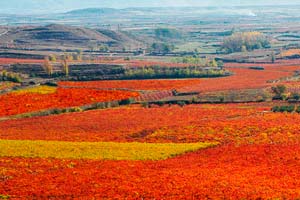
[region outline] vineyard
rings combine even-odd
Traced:
[[[277,63],[256,65],[250,64],[226,63],[225,68],[233,73],[231,76],[214,78],[86,81],[88,82],[58,80],[55,84],[28,86],[7,82],[1,83],[0,110],[0,199],[162,199],[229,199],[297,199],[300,195],[300,167],[300,129],[299,125],[300,117],[298,110],[294,112],[278,112],[273,109],[289,108],[288,97],[298,98],[300,92],[297,61],[291,62],[283,61]],[[128,66],[141,67],[155,64],[155,62],[127,61]],[[107,62],[120,64],[121,60],[111,60]],[[280,95],[281,100],[273,100],[275,95]],[[293,106],[294,110],[299,106],[297,101]],[[171,67],[170,63],[165,64]]]
[[[0,96],[0,102],[2,106],[0,109],[0,116],[4,117],[5,116],[14,115],[42,110],[58,108],[65,108],[84,105],[101,102],[107,102],[117,100],[123,100],[139,96],[139,94],[134,92],[118,91],[112,91],[85,89],[77,89],[73,88],[71,89],[59,88],[39,87],[39,88],[20,90],[16,92],[7,93]]]
[[[221,198],[238,199],[246,197],[251,199],[264,198],[285,198],[292,199],[299,196],[299,153],[300,131],[297,123],[300,119],[298,114],[273,113],[269,111],[272,104],[266,103],[257,104],[199,105],[193,105],[182,108],[178,106],[153,108],[147,109],[136,106],[112,109],[26,119],[13,120],[0,123],[0,143],[2,147],[0,163],[1,171],[0,193],[11,197],[64,198],[86,198],[90,197],[105,198],[159,198],[163,196],[171,199],[186,198],[208,198],[217,199]],[[86,183],[83,188],[82,182]]]
[[[217,78],[209,79],[199,79],[167,80],[142,80],[136,81],[132,80],[126,81],[103,81],[81,82],[61,82],[60,84],[61,86],[94,88],[105,89],[109,88],[139,90],[172,90],[176,89],[182,92],[191,92],[193,91],[206,92],[227,90],[242,89],[246,89],[263,88],[271,85],[270,82],[276,82],[278,79],[291,76],[295,73],[293,72],[300,69],[300,66],[293,66],[281,64],[277,66],[268,64],[261,65],[267,69],[262,71],[247,69],[248,66],[253,66],[253,64],[238,64],[230,63],[225,65],[228,69],[234,73],[232,76],[226,77]],[[222,84],[214,84],[219,82],[222,82]]]
[[[8,1],[2,0],[0,10],[0,200],[300,200],[300,0],[292,1],[282,0],[268,1],[234,0],[227,1],[157,0],[144,1],[132,0],[72,0],[12,0]]]
[[[77,87],[90,88],[107,89],[111,88],[120,89],[143,90],[150,91],[169,90],[178,89],[184,87],[185,87],[196,84],[200,84],[203,80],[195,79],[181,80],[177,80],[173,79],[175,80],[144,80],[112,81],[103,81],[81,82],[60,82],[59,85],[63,87]]]

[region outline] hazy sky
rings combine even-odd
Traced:
[[[71,10],[76,9],[88,8],[93,7],[108,7],[115,8],[138,7],[151,7],[174,6],[226,6],[249,5],[272,5],[295,4],[300,4],[300,0],[295,0],[291,1],[287,0],[0,0],[0,13],[14,13],[25,14],[31,13],[62,12]]]

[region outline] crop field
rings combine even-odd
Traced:
[[[273,85],[269,82],[276,82],[278,79],[292,76],[294,72],[300,69],[300,67],[296,65],[292,66],[288,63],[283,62],[278,64],[265,64],[259,65],[266,69],[262,71],[250,69],[247,68],[256,65],[250,64],[244,64],[230,63],[226,64],[226,68],[234,73],[232,76],[224,77],[220,78],[206,79],[198,79],[166,80],[143,80],[109,81],[76,82],[60,82],[60,86],[106,89],[109,88],[124,89],[152,91],[153,90],[177,90],[181,92],[208,92],[228,90],[247,89],[263,88]],[[223,84],[215,84],[221,82]]]
[[[10,64],[25,63],[41,63],[44,61],[41,59],[26,59],[10,58],[0,58],[0,64]]]
[[[59,81],[57,87],[43,85],[23,88],[0,95],[0,189],[0,199],[157,199],[231,199],[297,199],[300,195],[300,146],[300,116],[298,112],[291,113],[271,112],[272,108],[285,102],[268,101],[257,103],[245,103],[174,105],[170,104],[145,106],[140,104],[123,105],[118,107],[83,111],[79,109],[74,112],[13,119],[7,117],[52,109],[62,109],[104,102],[133,99],[140,101],[159,100],[165,98],[174,98],[174,90],[180,93],[198,92],[202,95],[233,92],[241,95],[243,90],[249,90],[253,96],[257,93],[256,89],[262,91],[268,90],[268,95],[272,95],[271,87],[283,84],[286,88],[286,95],[299,92],[299,81],[295,73],[300,68],[297,61],[283,61],[272,64],[259,64],[265,70],[257,70],[248,68],[258,65],[250,64],[228,63],[224,66],[234,74],[224,78],[139,80],[73,82],[69,81]],[[11,83],[3,83],[3,88],[16,86]]]
[[[173,79],[175,80],[141,80],[109,81],[102,81],[80,82],[60,82],[59,85],[62,86],[72,87],[93,88],[97,88],[101,89],[114,88],[124,89],[139,90],[153,91],[179,89],[177,88],[187,87],[194,84],[199,85],[202,81],[203,80],[195,79],[177,80]]]
[[[32,119],[24,119],[5,121],[0,123],[0,135],[1,139],[17,140],[47,140],[58,141],[107,142],[111,141],[120,142],[143,142],[160,143],[165,142],[170,143],[190,143],[210,141],[215,141],[223,143],[234,142],[241,144],[262,143],[267,142],[282,143],[290,141],[298,141],[298,136],[299,128],[296,123],[299,119],[299,115],[295,114],[291,114],[275,113],[269,112],[272,105],[250,104],[243,104],[239,105],[230,104],[226,105],[218,105],[200,106],[193,105],[182,108],[178,106],[164,107],[160,107],[147,109],[140,107],[128,107],[79,113],[73,113],[62,115],[41,117],[37,117]],[[283,141],[285,133],[289,136]],[[109,117],[110,121],[104,120]],[[69,123],[58,123],[60,121]],[[96,125],[93,121],[97,121]]]
[[[4,117],[5,116],[14,115],[42,110],[58,108],[64,108],[89,104],[100,102],[108,102],[110,101],[127,99],[133,97],[137,97],[138,93],[133,92],[121,91],[109,91],[101,90],[84,89],[68,88],[70,89],[63,88],[41,87],[37,87],[35,88],[25,89],[16,91],[1,95],[0,98],[1,107],[0,110],[0,116]]]
[[[298,123],[300,119],[300,114],[274,113],[269,111],[273,103],[249,103],[243,104],[174,106],[155,107],[147,109],[139,106],[130,106],[112,109],[91,111],[25,119],[11,120],[0,122],[0,178],[0,194],[12,198],[47,198],[68,199],[97,198],[138,199],[159,198],[163,196],[168,199],[183,199],[187,198],[238,199],[244,198],[255,199],[259,198],[266,199],[284,198],[293,199],[300,195],[299,153],[300,133]]]

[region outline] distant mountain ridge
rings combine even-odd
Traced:
[[[256,5],[282,5],[286,4],[289,5],[300,4],[300,0],[289,1],[285,0],[263,0],[265,1],[257,0],[203,0],[199,1],[193,0],[149,0],[145,1],[137,0],[89,0],[85,1],[81,0],[11,0],[7,1],[3,0],[0,3],[0,13],[19,14],[54,13],[60,13],[80,9],[99,7],[104,8],[119,8],[142,7],[192,7],[221,6],[233,6]]]
[[[92,14],[108,14],[117,13],[121,12],[121,10],[112,8],[86,8],[84,9],[78,9],[66,12],[65,14],[77,15]]]

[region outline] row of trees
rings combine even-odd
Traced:
[[[54,54],[45,57],[44,60],[43,68],[47,74],[48,76],[52,76],[54,71],[53,63],[61,62],[61,69],[63,73],[67,76],[69,75],[69,62],[76,61],[82,61],[83,59],[83,55],[81,50],[79,50],[75,53],[66,53],[62,56],[58,56],[52,55]]]
[[[285,105],[283,106],[274,106],[272,109],[273,112],[286,112],[291,113],[293,112],[300,113],[300,106],[296,107],[295,105]]]
[[[43,69],[44,69],[48,76],[52,76],[54,72],[54,68],[52,62],[50,61],[49,57],[45,57],[43,65]],[[69,60],[66,58],[64,58],[61,62],[61,69],[63,73],[67,76],[69,75]]]
[[[9,81],[17,83],[21,83],[22,81],[21,76],[19,74],[11,72],[6,72],[8,71],[4,70],[0,72],[0,80],[3,81]]]
[[[188,67],[174,68],[170,67],[152,66],[148,66],[150,67],[138,68],[126,69],[125,72],[124,78],[127,79],[142,79],[163,78],[195,78],[212,77],[216,77],[227,76],[231,74],[225,70],[213,69],[206,70],[202,68],[197,66]]]
[[[217,61],[214,59],[205,58],[201,58],[193,56],[186,56],[184,57],[180,57],[172,59],[172,62],[179,63],[190,64],[195,65],[199,65],[205,67],[217,67],[222,68],[224,67],[224,63],[221,61]]]
[[[75,53],[68,53],[68,54],[66,53],[62,56],[60,56],[58,57],[52,54],[48,56],[47,56],[49,61],[53,62],[57,62],[57,60],[61,60],[76,61],[82,61],[83,59],[82,51],[80,50],[79,50]]]
[[[273,100],[287,100],[292,102],[295,101],[299,101],[300,99],[300,94],[295,92],[291,93],[287,93],[287,89],[285,85],[279,85],[275,86],[271,88],[273,93],[276,95],[273,96]]]
[[[94,51],[105,52],[109,52],[109,47],[108,46],[104,44],[99,44],[101,45],[90,46],[89,48],[90,52],[96,52]]]

